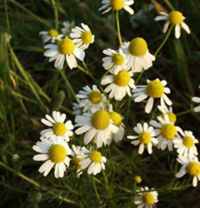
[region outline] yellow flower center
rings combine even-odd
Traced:
[[[97,104],[101,102],[102,98],[102,96],[100,92],[96,90],[92,91],[89,95],[89,99],[93,104]]]
[[[91,32],[87,31],[82,33],[82,37],[81,38],[84,44],[91,44],[93,41],[93,36]]]
[[[148,47],[147,42],[142,38],[138,37],[134,39],[130,42],[129,48],[129,52],[134,56],[144,56],[146,53],[148,49]]]
[[[182,24],[181,23],[183,22],[184,18],[183,14],[181,12],[177,11],[172,11],[169,15],[169,20],[172,25]]]
[[[175,125],[171,124],[168,124],[164,125],[162,128],[161,126],[160,132],[161,130],[161,135],[168,140],[173,140],[177,133],[177,130]]]
[[[118,11],[124,8],[124,0],[111,0],[111,5],[113,10]]]
[[[48,32],[48,35],[52,37],[57,37],[59,35],[58,31],[54,29],[50,29]]]
[[[115,65],[120,65],[124,64],[124,60],[125,62],[123,55],[119,53],[117,53],[112,56],[112,60]]]
[[[116,112],[110,112],[110,116],[113,122],[116,126],[120,126],[122,122],[123,118],[122,115]]]
[[[131,77],[128,71],[124,70],[120,71],[117,75],[114,76],[114,83],[119,86],[126,86],[128,85],[131,78]]]
[[[146,192],[145,194],[144,192],[144,202],[148,205],[153,205],[155,203],[155,199],[154,195],[150,192]]]
[[[133,178],[135,183],[139,184],[143,181],[142,180],[141,176],[134,176],[134,178]]]
[[[183,139],[183,142],[184,146],[188,148],[188,149],[192,148],[194,144],[193,139],[193,138],[189,136],[185,136]]]
[[[79,169],[80,167],[80,160],[81,162],[80,158],[79,158],[75,156],[73,159],[73,162],[76,168]]]
[[[73,54],[73,53],[75,49],[75,45],[72,39],[68,38],[67,38],[63,39],[63,40],[59,42],[59,49],[60,53],[69,55]]]
[[[64,123],[58,123],[60,122],[56,123],[53,125],[53,133],[57,136],[63,136],[66,132],[67,130]]]
[[[108,112],[104,110],[100,110],[93,114],[91,121],[91,122],[94,128],[95,127],[97,129],[101,129],[99,130],[106,129],[109,125],[110,121],[110,117]]]
[[[102,158],[102,156],[101,152],[94,150],[96,151],[93,151],[90,155],[91,162],[92,161],[94,162],[97,163],[101,162]]]
[[[161,82],[160,80],[153,80],[152,82],[151,80],[147,86],[146,91],[147,89],[147,94],[151,97],[156,98],[160,98],[164,93],[164,87]]]
[[[54,144],[56,145],[52,145],[49,149],[49,157],[52,162],[57,163],[64,162],[65,158],[67,154],[67,152],[65,148],[62,145],[58,144]]]
[[[190,162],[187,166],[187,168],[186,168],[188,173],[192,176],[200,176],[200,163],[195,161]]]
[[[151,141],[152,137],[150,133],[148,132],[144,132],[140,134],[139,137],[140,142],[144,144],[149,144]]]
[[[176,123],[176,119],[177,119],[175,114],[171,112],[168,112],[167,115],[170,121],[174,123]]]

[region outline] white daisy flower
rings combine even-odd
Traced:
[[[55,29],[51,29],[47,31],[42,31],[38,34],[41,36],[44,43],[50,42],[55,43],[56,41],[60,41],[62,39],[63,35],[62,34],[58,34],[60,33]]]
[[[134,132],[138,135],[132,136],[133,135],[126,137],[129,139],[134,140],[130,143],[136,146],[140,145],[139,146],[138,153],[142,155],[146,147],[148,153],[151,154],[153,153],[152,147],[157,145],[158,141],[156,138],[156,133],[153,127],[150,126],[146,123],[143,124],[139,123],[134,128]]]
[[[89,26],[83,23],[81,23],[81,27],[75,26],[77,27],[73,28],[71,33],[70,36],[74,41],[78,47],[84,49],[84,50],[88,48],[90,44],[94,43],[94,36],[91,31],[89,27],[87,27]]]
[[[174,114],[172,106],[168,106],[164,105],[163,106],[159,105],[158,108],[159,110],[163,115],[168,117],[171,122],[176,123],[177,117],[175,113]]]
[[[72,153],[73,159],[72,159],[76,169],[77,177],[81,177],[80,176],[83,172],[81,166],[81,164],[80,164],[83,159],[85,159],[85,158],[89,152],[87,148],[79,146],[72,145]]]
[[[33,150],[40,154],[38,154],[33,157],[33,160],[38,161],[46,161],[40,166],[39,171],[41,173],[45,176],[47,176],[53,167],[55,167],[55,171],[54,172],[55,178],[60,178],[64,177],[64,174],[66,170],[66,167],[69,167],[71,158],[70,160],[69,156],[72,154],[71,150],[68,145],[65,141],[61,139],[52,138],[48,140],[43,140],[38,142],[33,146]]]
[[[186,33],[190,34],[191,32],[189,26],[184,22],[185,18],[181,12],[176,10],[174,10],[169,13],[161,12],[160,15],[155,18],[156,21],[162,21],[162,20],[166,21],[166,22],[163,28],[163,33],[166,33],[168,30],[170,25],[174,27],[175,29],[175,36],[178,40],[181,36],[181,29],[182,29],[186,31]]]
[[[125,131],[125,126],[123,122],[123,116],[119,113],[114,111],[110,111],[110,116],[112,121],[114,125],[118,127],[118,131],[115,133],[113,135],[112,139],[117,143],[121,141],[124,137]]]
[[[74,22],[64,21],[62,24],[63,28],[62,26],[61,32],[65,35],[69,35],[71,31],[71,30],[74,26]]]
[[[109,98],[114,98],[114,99],[119,101],[123,99],[126,95],[131,96],[131,89],[135,89],[135,86],[133,78],[132,80],[133,73],[130,71],[125,70],[121,70],[116,74],[112,74],[106,75],[102,78],[101,83],[103,85],[109,85],[103,90],[107,93],[109,93]]]
[[[80,90],[76,96],[78,100],[78,108],[82,109],[83,112],[90,111],[90,112],[94,112],[100,109],[104,108],[105,104],[106,104],[107,100],[103,93],[101,93],[101,92],[96,85],[93,85],[91,88],[88,86],[83,87],[82,90]]]
[[[112,134],[117,132],[118,131],[118,127],[117,127],[113,124],[108,111],[104,110],[99,110],[94,113],[86,113],[80,116],[76,116],[75,120],[76,124],[79,128],[76,131],[75,130],[76,134],[80,135],[85,133],[84,138],[84,144],[86,145],[92,141],[92,139],[97,146],[98,149],[104,145],[109,145],[111,142],[112,138]]]
[[[180,139],[180,135],[178,135],[182,132],[181,128],[175,125],[173,121],[172,123],[167,116],[158,116],[157,119],[158,121],[153,120],[149,122],[155,129],[157,136],[158,141],[157,148],[163,150],[165,150],[167,147],[169,151],[172,151],[173,149],[174,144],[176,140]]]
[[[195,103],[199,104],[199,105],[193,108],[194,112],[200,112],[200,97],[192,97],[192,101]],[[199,85],[199,87],[200,87],[200,86]]]
[[[80,166],[82,170],[87,169],[87,173],[90,175],[93,174],[91,175],[96,175],[102,171],[103,170],[105,170],[105,164],[107,160],[106,157],[104,157],[100,151],[94,150],[90,150],[90,151],[85,158],[80,161]]]
[[[185,131],[180,133],[182,133],[182,138],[179,139],[174,142],[174,146],[177,150],[177,152],[179,155],[179,157],[189,158],[190,159],[196,157],[198,155],[198,151],[196,145],[197,144],[199,143],[197,139],[196,139],[191,131]]]
[[[104,54],[107,56],[102,59],[103,61],[103,65],[104,69],[109,71],[114,74],[117,74],[121,70],[127,69],[127,62],[126,57],[122,50],[120,49],[117,51],[116,51],[112,49],[107,49],[103,51],[103,55]]]
[[[127,11],[128,13],[132,15],[133,13],[134,15],[134,11],[130,6],[134,4],[134,0],[102,0],[101,2],[102,6],[99,9],[100,12],[101,10],[102,14],[104,14],[112,10],[117,12],[123,9]]]
[[[188,174],[193,177],[192,183],[193,187],[196,187],[198,183],[198,182],[200,179],[200,163],[198,159],[199,158],[193,158],[192,160],[187,158],[185,158],[181,157],[183,158],[178,158],[177,160],[181,165],[182,163],[182,166],[178,173],[176,175],[177,178],[180,178],[187,174]]]
[[[138,85],[134,91],[133,89],[133,94],[134,100],[136,103],[141,102],[146,99],[148,98],[148,99],[145,106],[145,111],[146,113],[150,113],[152,111],[154,103],[154,99],[160,100],[160,104],[161,106],[170,105],[168,106],[172,105],[172,103],[170,99],[168,98],[166,94],[170,94],[171,91],[170,90],[167,86],[166,88],[167,82],[164,80],[160,81],[159,79],[154,79],[156,80],[147,80],[147,85]]]
[[[141,72],[150,68],[154,64],[151,62],[155,61],[155,56],[150,53],[149,51],[147,42],[142,38],[140,37],[138,37],[133,39],[129,42],[127,42],[123,43],[122,48],[123,52],[125,53],[127,58],[128,68],[131,68],[133,72]]]
[[[77,67],[77,62],[76,58],[81,61],[83,61],[85,56],[85,52],[81,48],[77,47],[74,41],[74,40],[71,39],[67,37],[66,37],[60,41],[56,44],[47,44],[45,47],[46,50],[43,55],[49,58],[49,62],[55,61],[54,66],[58,69],[63,69],[65,61],[66,61],[69,68],[72,69]]]
[[[141,187],[141,189],[137,191],[134,202],[137,207],[138,208],[154,208],[158,202],[158,192],[153,189],[149,189],[148,187]]]
[[[41,139],[48,139],[52,137],[65,140],[67,143],[73,135],[73,128],[74,128],[72,123],[71,120],[67,120],[66,122],[66,114],[55,111],[53,111],[51,116],[47,114],[46,113],[45,118],[41,119],[41,122],[49,128],[46,129],[41,131],[40,136],[41,134]]]

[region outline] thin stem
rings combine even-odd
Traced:
[[[76,95],[71,84],[68,79],[66,73],[65,74],[64,70],[59,70],[62,77],[65,83],[67,89],[69,89],[70,93],[69,94],[71,98],[71,96],[76,99]]]
[[[44,191],[47,191],[47,195],[48,194],[51,195],[60,200],[67,203],[74,204],[78,204],[72,200],[55,193],[56,192],[50,191],[48,191],[48,189],[45,187],[41,185],[36,181],[32,179],[18,171],[10,167],[1,161],[0,162],[0,166],[6,170],[10,172],[19,177],[28,183],[32,185],[36,188]]]
[[[77,68],[81,71],[87,75],[94,81],[96,80],[94,76],[86,69],[83,67],[79,65],[78,66]]]
[[[173,26],[170,26],[170,27],[165,37],[160,45],[157,49],[155,53],[155,56],[157,56],[162,48],[163,48],[169,38],[173,28]]]
[[[117,34],[120,47],[122,44],[122,39],[120,25],[119,16],[119,12],[117,11],[116,10],[115,14],[116,28],[117,26],[116,30],[117,28]]]
[[[58,29],[59,22],[58,19],[58,10],[56,5],[56,1],[55,0],[51,0],[52,5],[54,12],[55,28]]]
[[[99,203],[100,205],[101,200],[100,196],[98,192],[96,184],[95,177],[94,176],[90,179],[92,179],[92,183],[96,196]]]
[[[175,9],[171,3],[170,4],[169,0],[164,0],[165,4],[172,10],[176,10]]]
[[[193,112],[193,109],[191,109],[178,113],[177,114],[178,117],[188,114]]]

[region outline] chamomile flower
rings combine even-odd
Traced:
[[[118,131],[118,127],[117,127],[113,124],[108,111],[104,110],[99,110],[93,113],[84,113],[86,114],[76,116],[75,121],[78,128],[75,132],[76,132],[76,134],[80,135],[85,133],[84,138],[84,144],[86,145],[90,143],[92,139],[97,146],[98,149],[104,145],[109,145],[112,139],[112,134],[117,132]]]
[[[62,34],[66,35],[65,36],[70,34],[71,30],[75,25],[74,26],[74,22],[65,21],[62,23],[62,27],[63,26],[61,30]]]
[[[196,139],[191,131],[183,131],[185,132],[181,132],[181,134],[182,138],[179,139],[174,142],[174,146],[177,150],[177,152],[179,155],[179,157],[189,158],[190,159],[195,157],[199,154],[198,153],[197,149],[196,144],[199,143],[197,139]]]
[[[104,107],[107,101],[107,100],[104,94],[102,93],[101,92],[96,85],[94,85],[90,88],[89,86],[84,86],[78,93],[76,97],[78,98],[78,105],[80,105],[76,107],[79,107],[84,112],[88,111],[93,112],[94,112]]]
[[[72,145],[72,156],[73,156],[72,160],[74,164],[76,169],[77,177],[81,177],[80,176],[83,172],[81,168],[81,164],[80,164],[81,162],[86,156],[89,152],[89,150],[87,148],[79,146]]]
[[[194,112],[200,112],[200,97],[192,97],[192,101],[195,103],[199,104],[199,105],[193,108]]]
[[[63,35],[62,34],[58,34],[60,33],[55,29],[50,29],[47,31],[42,31],[38,34],[41,36],[44,43],[50,42],[55,43],[56,41],[60,41],[62,39]]]
[[[128,13],[132,15],[133,13],[134,15],[134,11],[130,6],[134,4],[134,0],[102,0],[101,4],[103,5],[99,8],[99,11],[101,11],[103,15],[104,14],[112,10],[117,12],[123,9],[128,12]]]
[[[150,53],[149,51],[147,42],[142,38],[140,37],[138,37],[133,39],[129,42],[127,42],[123,43],[122,48],[123,52],[125,53],[127,58],[128,68],[131,68],[133,72],[141,72],[148,69],[153,66],[153,61],[155,61],[155,56]]]
[[[38,154],[33,157],[33,160],[38,161],[46,161],[40,166],[39,171],[41,173],[45,176],[47,176],[53,167],[55,167],[55,171],[54,172],[55,178],[60,178],[64,177],[64,174],[66,170],[66,167],[69,167],[71,158],[69,157],[72,153],[72,152],[68,145],[64,140],[55,138],[51,138],[51,139],[39,141],[33,146],[33,150],[37,152]]]
[[[120,70],[127,69],[127,62],[126,57],[122,50],[120,49],[117,51],[116,51],[112,49],[107,49],[103,51],[103,55],[104,54],[107,56],[102,59],[103,61],[103,65],[104,69],[105,69],[114,74],[120,73],[119,72]]]
[[[106,75],[102,78],[101,83],[103,85],[109,85],[103,90],[107,93],[109,93],[109,98],[114,98],[114,99],[119,101],[123,99],[126,95],[131,96],[131,89],[135,89],[135,86],[133,78],[132,80],[133,73],[130,71],[125,70],[121,70],[116,74],[112,74]]]
[[[138,191],[137,191],[134,202],[137,207],[138,208],[151,208],[155,207],[155,204],[158,203],[158,192],[153,189],[149,189],[148,187],[143,187]]]
[[[155,129],[157,136],[158,141],[157,148],[163,150],[165,150],[167,147],[169,151],[172,151],[174,146],[175,141],[179,139],[180,137],[180,133],[182,132],[181,128],[175,125],[173,121],[172,123],[167,116],[158,116],[157,119],[159,121],[154,120],[150,121],[150,123]]]
[[[101,171],[105,169],[105,164],[107,160],[106,157],[104,157],[100,151],[94,150],[89,150],[91,151],[87,154],[85,158],[80,161],[80,166],[82,170],[87,169],[87,173],[90,175],[96,175],[101,172]]]
[[[145,111],[146,113],[150,113],[152,111],[154,103],[154,100],[160,100],[160,104],[161,106],[170,105],[168,106],[172,105],[172,103],[170,99],[168,98],[166,94],[170,94],[170,90],[167,86],[166,88],[167,82],[164,80],[160,81],[159,79],[154,79],[156,80],[147,80],[147,85],[138,85],[134,91],[133,89],[133,94],[134,100],[136,103],[141,102],[146,99],[148,98],[148,99],[145,106]]]
[[[196,187],[198,183],[198,182],[200,179],[200,163],[198,159],[199,158],[188,159],[190,158],[186,158],[180,157],[182,158],[178,158],[177,160],[181,165],[182,163],[182,166],[178,173],[176,175],[177,178],[180,178],[187,174],[191,176],[192,177],[193,177],[192,183],[193,187]]]
[[[116,143],[120,142],[123,138],[125,133],[125,126],[123,122],[123,116],[119,113],[114,111],[110,111],[110,116],[112,121],[114,125],[118,127],[118,130],[115,134],[114,132],[112,139],[113,137],[113,139]]]
[[[163,28],[163,33],[166,33],[168,30],[170,25],[175,28],[175,36],[178,40],[180,38],[181,34],[181,29],[185,30],[186,32],[186,33],[190,34],[191,32],[189,26],[184,22],[185,18],[181,12],[176,10],[174,10],[169,13],[161,12],[160,15],[155,18],[156,21],[160,21],[162,20],[166,21],[166,22]]]
[[[91,31],[89,27],[87,27],[89,26],[83,23],[81,23],[81,27],[75,26],[77,27],[73,28],[71,33],[70,36],[74,41],[78,47],[79,47],[85,50],[86,49],[88,48],[90,44],[94,43],[94,36]]]
[[[136,146],[140,145],[139,146],[138,153],[142,155],[146,147],[148,153],[151,154],[152,154],[152,147],[157,145],[158,142],[156,138],[155,139],[156,133],[153,127],[150,126],[146,123],[143,124],[139,123],[134,128],[134,132],[138,135],[132,136],[133,135],[126,137],[129,139],[134,140],[130,143]]]
[[[174,114],[172,106],[168,106],[164,105],[163,106],[159,105],[158,107],[159,111],[164,115],[162,116],[167,116],[171,122],[176,123],[177,117],[175,113]]]
[[[58,69],[63,69],[65,61],[66,61],[69,68],[72,69],[77,67],[78,66],[77,61],[77,59],[81,61],[83,61],[85,56],[85,52],[75,44],[74,40],[71,39],[67,37],[66,37],[60,41],[56,44],[47,44],[45,47],[46,50],[43,55],[49,58],[49,62],[55,61],[54,66]]]
[[[40,136],[41,134],[41,139],[47,139],[52,137],[60,139],[62,139],[68,142],[69,141],[71,136],[73,136],[73,128],[74,128],[72,123],[71,120],[67,120],[66,122],[66,114],[55,111],[53,111],[51,116],[47,114],[46,113],[45,118],[41,119],[41,121],[44,125],[48,127],[47,129],[41,131]]]

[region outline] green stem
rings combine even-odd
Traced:
[[[116,28],[117,26],[116,30],[117,28],[117,34],[120,47],[122,44],[122,39],[120,25],[119,17],[119,13],[118,10],[115,14]]]
[[[171,3],[170,4],[169,0],[164,0],[165,4],[172,10],[176,10],[175,9]]]
[[[58,10],[56,5],[56,1],[55,0],[51,0],[52,5],[54,12],[55,26],[56,29],[58,30],[59,21],[57,20],[59,19],[58,16]]]
[[[94,81],[96,80],[92,74],[86,69],[83,67],[79,65],[78,66],[77,68],[81,71],[87,75]]]
[[[162,48],[163,48],[169,38],[173,28],[173,26],[170,26],[169,30],[168,30],[167,34],[166,34],[164,39],[160,45],[157,49],[155,53],[155,56],[157,56]]]
[[[48,193],[47,194],[51,195],[60,200],[67,203],[73,204],[77,204],[76,202],[72,200],[61,196],[62,195],[56,194],[56,193],[52,191],[48,191],[48,189],[46,187],[42,186],[36,181],[32,179],[18,171],[10,167],[1,161],[0,162],[0,166],[6,170],[10,172],[19,177],[28,183],[32,185],[36,188],[44,191]]]
[[[190,113],[193,112],[193,109],[190,109],[179,113],[177,113],[177,117],[179,117]]]
[[[76,99],[76,95],[71,84],[68,79],[66,74],[64,70],[59,70],[62,77],[65,83],[67,90],[69,89],[70,93],[69,92],[70,97],[74,97],[72,98]]]
[[[93,175],[92,179],[92,183],[96,196],[99,203],[100,205],[101,200],[100,196],[98,192],[96,184],[95,178]]]

